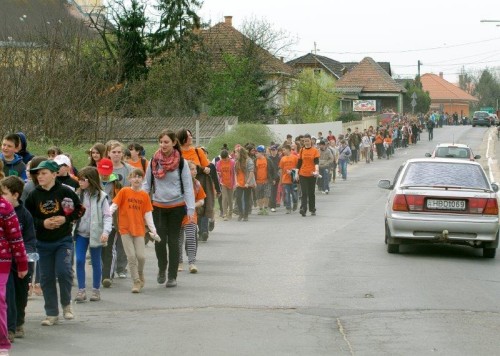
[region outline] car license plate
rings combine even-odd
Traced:
[[[427,208],[427,209],[440,210],[465,210],[466,206],[466,202],[463,200],[452,200],[432,199],[428,199],[426,204]]]

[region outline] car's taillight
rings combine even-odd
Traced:
[[[392,209],[395,211],[407,211],[409,210],[408,207],[406,200],[405,195],[401,194],[397,194],[394,199],[393,201],[393,205]]]
[[[498,215],[498,207],[497,200],[493,198],[470,198],[469,201],[469,212],[475,214]]]
[[[415,195],[411,195],[397,194],[394,199],[393,204],[393,211],[423,211],[424,200],[424,196]]]
[[[410,211],[423,211],[424,201],[424,197],[419,195],[406,195],[406,200]]]

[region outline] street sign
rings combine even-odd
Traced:
[[[411,97],[412,99],[416,100],[417,98],[417,94],[414,92]]]

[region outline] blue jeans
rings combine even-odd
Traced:
[[[73,276],[72,267],[73,245],[73,240],[70,235],[59,240],[51,242],[37,241],[37,248],[39,255],[40,281],[45,303],[44,307],[47,316],[59,316],[58,302],[58,298],[56,282],[56,277],[59,285],[61,304],[63,307],[69,305],[71,301],[71,292]]]
[[[346,159],[339,159],[339,166],[342,177],[345,180],[347,177],[347,168],[348,160]]]
[[[329,191],[329,185],[330,177],[328,168],[319,168],[319,174],[323,177],[319,179],[319,186],[321,191]]]
[[[284,203],[285,207],[289,210],[292,209],[292,202],[296,204],[297,202],[297,192],[294,188],[294,184],[282,184],[283,189],[284,193]]]
[[[76,271],[78,282],[78,289],[85,289],[86,285],[85,267],[86,259],[86,253],[89,246],[90,239],[76,234],[75,252],[76,250]],[[100,289],[102,271],[101,262],[101,258],[102,246],[97,247],[91,247],[90,252],[93,274],[93,289]]]

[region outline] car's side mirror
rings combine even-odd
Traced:
[[[378,185],[379,188],[386,189],[392,189],[392,185],[390,181],[391,180],[384,179],[383,180],[379,180]]]
[[[431,157],[431,153],[425,153],[425,157]]]
[[[475,154],[474,159],[476,159],[476,160],[481,158],[481,155],[476,155]]]
[[[497,183],[491,183],[492,188],[494,192],[498,192],[499,191],[499,187]]]

